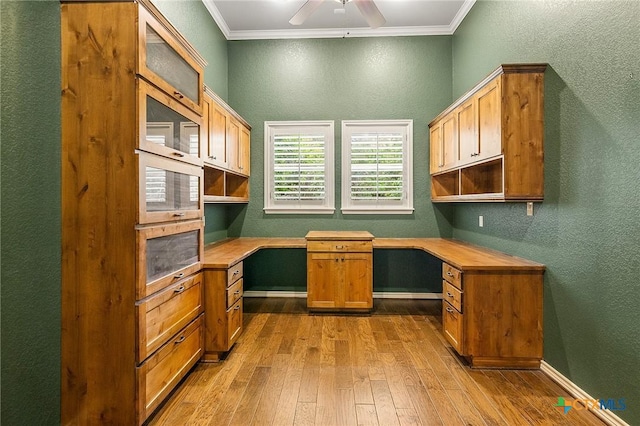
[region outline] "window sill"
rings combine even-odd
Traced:
[[[336,212],[334,208],[272,208],[264,208],[263,210],[265,214],[315,214],[330,215]]]
[[[361,208],[342,208],[341,211],[344,215],[354,214],[385,215],[406,215],[413,214],[414,208],[410,207],[390,208],[373,207],[365,208],[359,207]]]

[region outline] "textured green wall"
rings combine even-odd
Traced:
[[[640,1],[569,2],[553,0],[529,2],[477,2],[454,36],[453,56],[454,96],[459,96],[501,63],[526,62],[547,62],[551,65],[546,74],[545,109],[545,202],[536,205],[535,216],[526,217],[524,204],[466,204],[455,207],[453,236],[542,262],[548,266],[545,280],[544,319],[545,341],[544,359],[592,396],[598,398],[627,398],[627,410],[616,413],[631,424],[640,424],[640,392],[638,366],[640,359],[640,293],[637,288],[640,272],[640,196],[640,144]],[[478,228],[478,215],[484,215],[485,228]]]
[[[1,1],[0,6],[1,31],[0,44],[1,84],[0,90],[1,104],[1,256],[1,423],[9,425],[59,424],[60,354],[60,109],[60,31],[59,2]]]
[[[428,122],[451,102],[451,36],[437,37],[419,37],[233,41],[229,42],[229,104],[252,125],[251,150],[251,200],[247,207],[230,215],[229,236],[303,236],[310,230],[367,230],[379,237],[417,237],[450,235],[450,206],[433,206],[429,200],[428,171]],[[414,215],[340,215],[340,119],[414,119]],[[335,119],[336,201],[337,212],[333,215],[263,215],[264,186],[264,120],[317,120]]]

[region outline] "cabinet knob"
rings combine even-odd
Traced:
[[[240,306],[239,305],[235,307],[234,310],[236,310],[236,311],[240,309]]]
[[[209,156],[209,159],[216,160],[217,158],[217,156]]]
[[[180,152],[173,152],[173,155],[181,158],[185,156],[185,154]]]
[[[184,273],[181,273],[174,275],[174,278],[177,279],[184,277]]]
[[[454,313],[454,310],[451,308],[447,307],[446,310],[448,313]]]
[[[181,286],[175,289],[174,288],[174,293],[178,294],[183,292],[185,290],[185,286],[183,285],[181,285]]]
[[[447,276],[451,277],[454,275],[449,271],[447,271]]]
[[[447,297],[452,298],[454,297],[450,292],[446,292]]]
[[[179,213],[175,213],[173,216],[177,217],[181,217],[185,216],[185,213],[183,212]]]
[[[174,344],[179,344],[183,342],[186,338],[183,334],[182,336],[175,341],[174,340]]]
[[[235,270],[232,275],[233,276],[235,276],[239,274],[239,270]]]
[[[177,91],[174,91],[174,96],[180,99],[183,99],[184,97],[184,96],[181,92]]]
[[[235,295],[239,295],[240,293],[240,291],[238,290],[234,292]]]

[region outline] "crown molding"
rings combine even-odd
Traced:
[[[231,31],[215,4],[213,0],[202,0],[205,6],[227,40],[287,39],[324,38],[382,37],[413,36],[444,35],[453,35],[456,30],[477,0],[466,0],[461,7],[449,25],[433,26],[380,27],[376,29],[364,28],[301,29],[264,30],[256,31]]]

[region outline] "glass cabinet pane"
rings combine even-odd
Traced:
[[[173,93],[174,96],[180,97],[180,95],[186,96],[196,104],[199,104],[199,73],[194,69],[155,31],[147,23],[146,28],[146,67],[155,73],[176,89],[178,93]]]
[[[199,208],[199,177],[153,167],[146,166],[146,185],[145,189],[146,197],[146,208],[147,212],[183,210],[195,210]]]
[[[162,277],[182,269],[188,266],[199,262],[199,229],[187,232],[147,239],[146,274],[146,282],[149,283]]]
[[[190,120],[147,94],[146,99],[146,141],[149,143],[177,150],[190,155],[199,156],[199,125]]]

